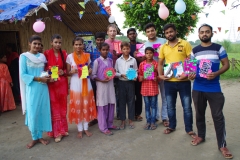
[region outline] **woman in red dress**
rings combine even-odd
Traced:
[[[66,117],[67,111],[67,106],[68,84],[68,80],[66,74],[66,59],[67,55],[66,51],[62,50],[61,49],[62,38],[59,34],[55,34],[54,36],[53,34],[51,41],[52,49],[46,50],[44,54],[48,62],[46,66],[46,70],[51,70],[49,69],[53,66],[58,66],[58,70],[59,78],[55,80],[51,79],[51,83],[48,83],[49,92],[50,98],[51,111],[52,125],[52,132],[48,132],[48,136],[55,138],[55,142],[59,142],[62,140],[63,136],[68,136],[68,126]]]
[[[12,110],[16,109],[16,107],[13,96],[11,88],[12,84],[12,80],[8,69],[7,65],[5,64],[7,61],[6,55],[2,54],[0,54],[0,113],[8,110]]]

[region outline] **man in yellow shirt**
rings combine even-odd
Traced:
[[[176,28],[174,24],[166,24],[163,29],[165,36],[168,41],[163,45],[161,46],[159,54],[159,76],[163,81],[164,79],[165,94],[167,102],[168,115],[169,119],[169,127],[163,133],[168,134],[176,130],[175,129],[177,124],[176,115],[176,102],[178,91],[180,96],[182,104],[184,115],[185,131],[195,139],[196,135],[193,131],[192,125],[193,121],[191,102],[191,83],[184,74],[182,64],[185,59],[190,56],[192,49],[191,44],[186,41],[176,37],[177,33]],[[177,73],[173,72],[174,73],[171,77],[164,75],[164,61],[166,65],[172,64],[172,69],[177,66],[180,66]]]

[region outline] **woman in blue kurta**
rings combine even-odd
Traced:
[[[51,120],[50,107],[50,102],[47,83],[50,78],[42,74],[44,70],[45,62],[46,64],[46,59],[44,55],[38,52],[41,45],[41,37],[34,35],[29,39],[30,51],[28,52],[22,53],[20,57],[20,83],[22,103],[23,112],[26,116],[25,117],[25,123],[28,127],[31,133],[33,141],[26,145],[28,149],[32,148],[35,144],[39,142],[46,145],[50,142],[42,138],[42,132],[48,132],[52,130]]]

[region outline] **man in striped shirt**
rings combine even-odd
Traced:
[[[227,54],[225,49],[221,45],[210,42],[213,35],[212,27],[207,24],[203,24],[199,29],[199,39],[201,40],[201,44],[197,46],[192,50],[191,57],[197,59],[198,62],[196,74],[189,75],[189,79],[194,80],[192,95],[195,107],[196,113],[196,123],[198,131],[198,136],[193,140],[191,144],[195,146],[205,141],[206,132],[205,113],[208,101],[210,107],[215,128],[218,143],[218,147],[221,152],[225,158],[229,159],[234,157],[226,147],[226,143],[225,136],[226,138],[225,123],[224,116],[222,111],[223,109],[225,99],[223,94],[221,90],[219,79],[221,74],[222,74],[229,69],[229,62]],[[220,62],[222,66],[220,69]]]

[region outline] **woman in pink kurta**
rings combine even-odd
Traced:
[[[7,65],[5,64],[7,61],[6,55],[2,54],[0,56],[0,112],[3,112],[8,110],[12,110],[16,109],[16,107],[13,96],[11,88],[12,81]]]
[[[66,115],[67,113],[67,106],[68,84],[68,80],[66,74],[66,63],[65,65],[67,54],[65,51],[61,50],[61,36],[57,34],[52,36],[52,46],[53,48],[48,50],[44,52],[44,54],[47,60],[46,70],[49,70],[51,66],[58,66],[59,74],[59,79],[55,80],[50,80],[52,81],[48,84],[50,99],[51,110],[52,126],[52,132],[48,132],[48,135],[55,138],[55,142],[60,142],[63,136],[68,136],[68,127]]]

